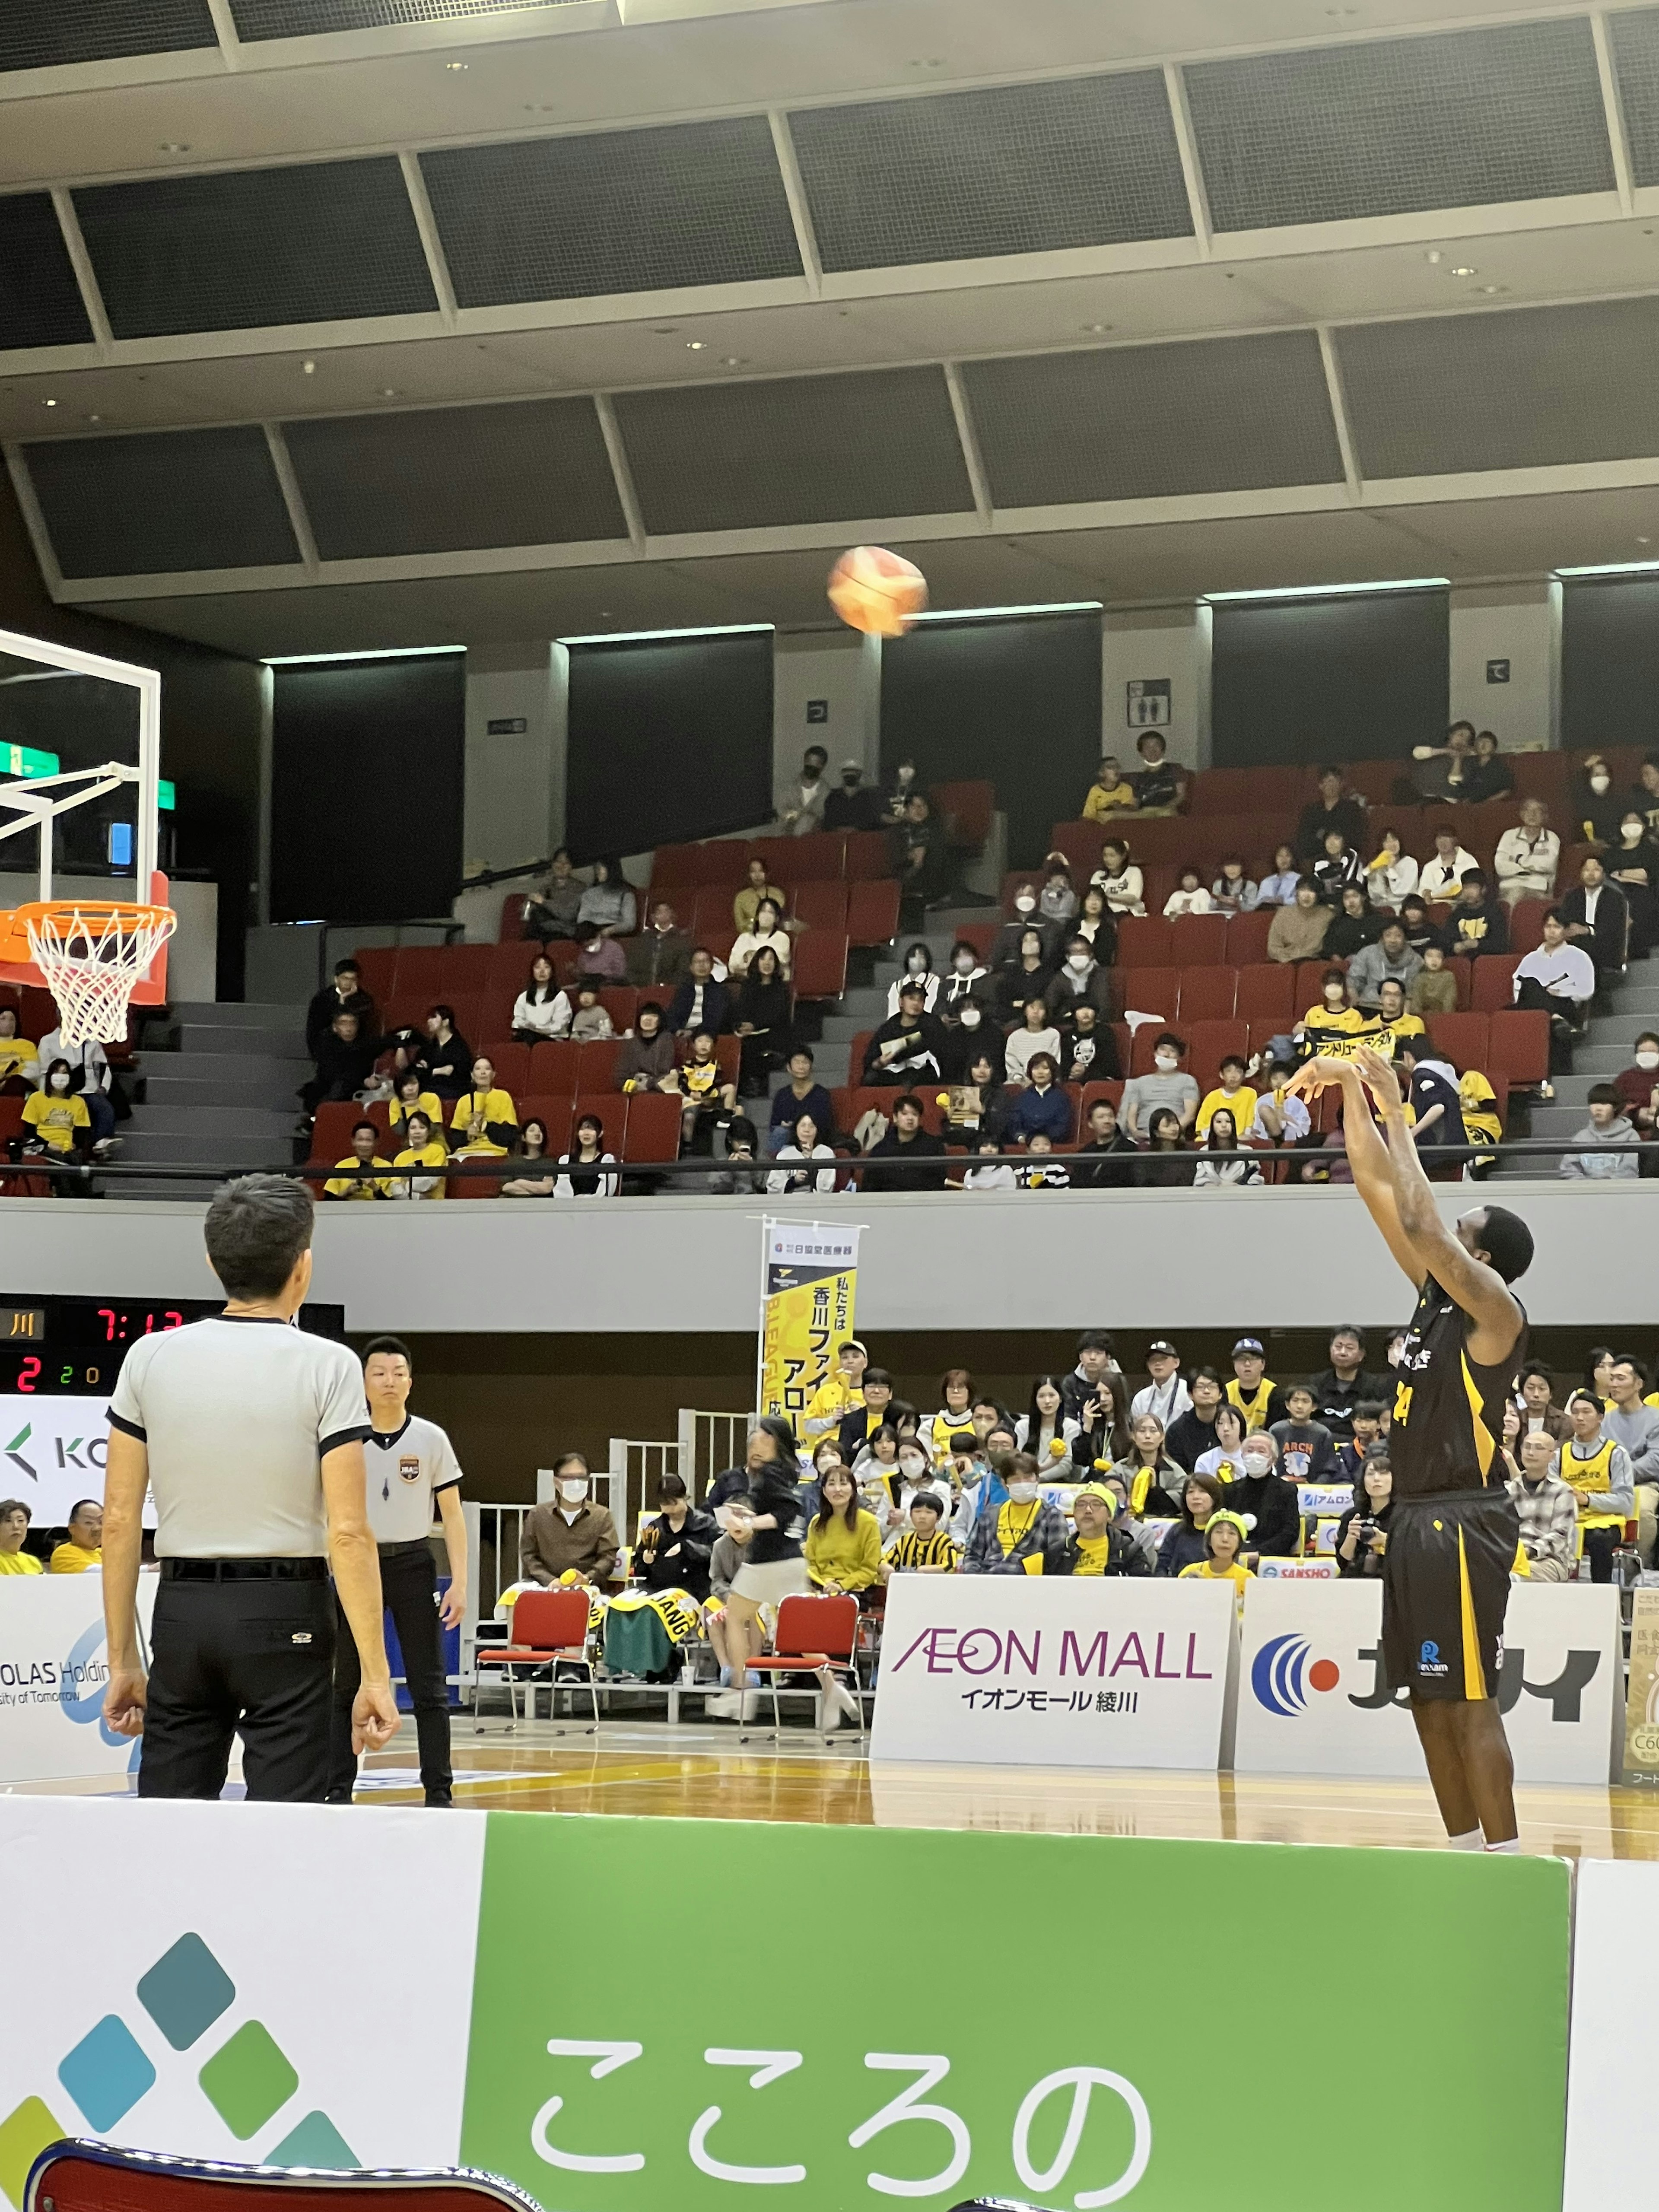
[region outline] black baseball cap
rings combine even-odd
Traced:
[[[1147,1357],[1160,1355],[1176,1358],[1180,1357],[1176,1346],[1168,1340],[1159,1340],[1151,1344],[1147,1349]]]
[[[1232,1348],[1232,1357],[1236,1358],[1242,1354],[1248,1353],[1265,1357],[1265,1348],[1261,1341],[1253,1337],[1243,1337],[1237,1340]]]

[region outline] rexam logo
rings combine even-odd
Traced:
[[[1307,1710],[1309,1690],[1323,1695],[1335,1689],[1341,1680],[1340,1670],[1334,1660],[1311,1657],[1311,1646],[1304,1637],[1292,1632],[1273,1638],[1258,1651],[1251,1665],[1251,1686],[1261,1705],[1279,1717],[1294,1717]]]

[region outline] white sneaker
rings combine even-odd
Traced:
[[[728,1692],[709,1701],[706,1709],[711,1717],[724,1720],[737,1720],[740,1716],[742,1700],[737,1693]]]

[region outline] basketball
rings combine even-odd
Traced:
[[[922,573],[912,562],[882,547],[859,546],[844,552],[830,572],[827,594],[836,614],[847,625],[866,634],[892,637],[901,636],[927,605],[927,586]]]

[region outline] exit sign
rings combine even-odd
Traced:
[[[0,770],[16,777],[33,779],[57,775],[60,769],[60,758],[56,754],[17,744],[8,744],[0,746]]]

